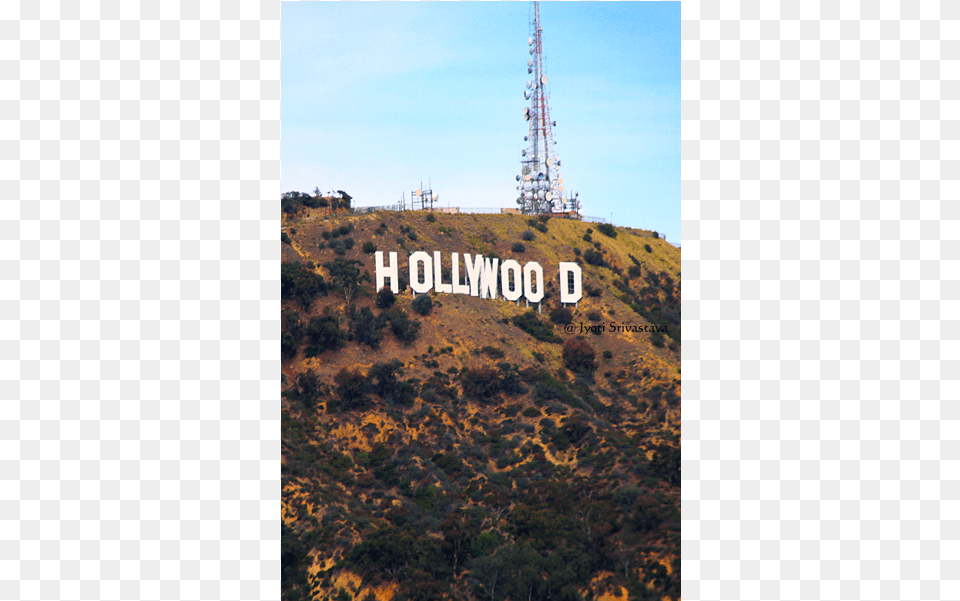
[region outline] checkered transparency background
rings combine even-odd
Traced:
[[[279,4],[275,2],[30,2],[0,4],[0,599],[277,599],[280,579],[279,474]],[[957,259],[958,96],[960,3],[755,2],[682,4],[682,212],[684,261],[683,590],[684,599],[958,599],[957,425]]]

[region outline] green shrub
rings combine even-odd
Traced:
[[[583,236],[583,240],[587,242],[592,242],[592,236],[589,234],[584,234]]]
[[[387,315],[393,333],[396,338],[408,346],[417,339],[421,325],[420,321],[410,319],[406,312],[398,308],[394,308]]]
[[[352,340],[359,343],[368,345],[373,348],[378,348],[383,336],[381,330],[386,326],[386,316],[382,314],[375,317],[369,307],[364,307],[358,311],[354,305],[350,305],[348,311],[348,315],[350,322],[350,335]]]
[[[597,229],[600,233],[608,237],[616,238],[617,234],[617,230],[615,228],[612,224],[602,223],[604,224],[598,224]]]
[[[652,233],[652,237],[655,239],[659,239],[660,237],[659,233],[657,231],[653,231]]]
[[[652,253],[652,249],[650,245],[649,244],[645,244],[644,247],[645,251],[649,253]]]
[[[546,224],[543,222],[537,222],[533,227],[542,233],[547,233],[548,229]]]
[[[485,346],[480,350],[487,355],[492,358],[502,358],[505,356],[504,352],[500,349],[496,347],[490,346]]]
[[[351,249],[354,247],[355,243],[354,239],[351,237],[344,239],[344,246],[345,246],[347,250]]]
[[[337,350],[345,345],[346,333],[339,328],[340,320],[328,307],[322,315],[313,317],[304,329],[304,339],[307,345],[304,352],[306,357],[314,357],[329,350]]]
[[[283,262],[281,266],[281,300],[290,300],[298,302],[305,309],[309,309],[314,298],[320,294],[327,295],[327,286],[322,276],[316,273],[303,262]]]
[[[365,408],[368,403],[366,392],[369,381],[367,377],[355,368],[351,369],[343,368],[338,372],[334,378],[337,393],[340,402],[336,404],[336,408],[344,410],[361,409]]]
[[[513,324],[538,340],[548,342],[559,343],[563,341],[554,333],[553,329],[549,324],[541,322],[538,318],[535,311],[531,310],[527,312],[512,318]]]
[[[384,287],[377,294],[375,303],[378,308],[385,310],[390,308],[395,304],[396,297],[390,288]]]
[[[511,251],[515,253],[521,253],[525,252],[525,246],[520,242],[514,242],[511,247]]]
[[[291,240],[287,233],[285,232],[281,232],[281,242],[287,244],[291,244]]]
[[[463,391],[464,395],[480,400],[490,399],[500,391],[499,375],[497,371],[489,367],[479,367],[464,370],[460,373],[459,378]]]
[[[571,310],[565,307],[558,307],[549,312],[550,320],[555,323],[563,325],[572,323],[573,319],[573,314]]]
[[[281,314],[281,355],[284,360],[288,360],[296,356],[298,350],[303,336],[303,325],[297,312],[288,310],[283,310]]]
[[[432,213],[428,213],[426,217],[426,221],[432,223],[436,221],[434,214],[431,212]]]
[[[535,235],[533,231],[531,230],[526,230],[521,236],[524,241],[531,241],[535,239]]]
[[[423,316],[427,315],[432,311],[433,303],[431,296],[428,294],[420,294],[411,302],[411,308],[417,313]]]
[[[368,254],[372,254],[377,251],[377,247],[372,241],[368,241],[363,244],[362,248],[362,252]]]
[[[612,356],[612,351],[608,350],[604,350],[602,354],[603,358],[606,359],[611,359],[613,355]]]
[[[588,249],[583,253],[583,258],[586,263],[590,265],[601,266],[605,266],[606,263],[601,253],[593,249]]]

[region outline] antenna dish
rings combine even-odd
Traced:
[[[416,193],[418,196],[422,195],[422,189],[418,189],[416,192]]]
[[[555,122],[554,120],[552,123],[552,126],[556,126],[557,124],[556,120]]]
[[[544,85],[547,83],[547,77],[546,75],[542,75],[540,79],[540,83]]]
[[[533,38],[531,37],[529,37],[528,40],[528,45],[531,45],[532,47],[533,42]]]
[[[562,192],[564,190],[564,186],[560,185],[558,190]]]
[[[530,98],[530,94],[528,91],[524,91],[524,98],[528,100]]]
[[[520,181],[520,179],[521,179],[519,175],[517,176],[516,177],[516,181]]]
[[[527,174],[524,174],[524,180],[529,182],[531,180],[531,176],[529,173],[525,173]]]
[[[533,59],[528,59],[527,63],[528,65],[528,67],[532,67],[533,63]]]
[[[552,192],[550,191],[546,191],[545,196],[546,200],[552,200]]]
[[[525,120],[529,121],[530,119],[530,115],[531,114],[527,113],[525,115]]]
[[[523,175],[527,175],[529,174],[531,170],[529,166],[530,165],[524,165],[522,169],[522,173]]]
[[[549,157],[546,160],[546,164],[548,167],[553,165],[553,159]]]
[[[532,86],[532,82],[531,81],[527,81],[526,84],[526,86],[529,90]]]
[[[532,73],[532,68],[529,68],[528,66],[528,74]]]
[[[522,150],[521,153],[522,156],[526,156],[526,150]]]

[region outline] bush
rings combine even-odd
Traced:
[[[649,244],[645,244],[644,247],[645,251],[649,253],[652,253],[652,249],[650,245]]]
[[[586,314],[588,320],[592,321],[597,322],[601,321],[602,317],[600,312],[596,311],[591,311]]]
[[[426,218],[426,221],[432,223],[436,221],[434,214],[431,212],[430,214],[429,212]]]
[[[505,356],[504,352],[500,349],[496,347],[490,346],[485,346],[480,350],[487,355],[492,358],[502,358]]]
[[[486,367],[466,369],[459,376],[464,395],[480,400],[489,399],[498,393],[500,389],[498,372],[492,368]]]
[[[541,322],[537,317],[535,311],[531,310],[527,312],[512,318],[513,324],[538,340],[557,343],[563,341],[554,332],[552,327],[548,324]]]
[[[573,371],[581,373],[591,373],[597,369],[597,365],[595,361],[595,353],[591,344],[581,337],[568,339],[564,344],[562,352],[562,356],[565,366]]]
[[[615,238],[617,237],[617,231],[613,225],[605,223],[601,224],[598,224],[597,229],[600,233],[608,237]]]
[[[348,311],[348,315],[350,320],[350,333],[352,340],[369,346],[373,348],[378,348],[383,336],[380,331],[386,326],[386,319],[385,315],[375,316],[368,306],[357,311],[355,306],[351,305]]]
[[[659,239],[660,237],[659,233],[657,231],[653,231],[652,233],[652,237],[655,239]]]
[[[574,249],[574,253],[576,256],[580,256],[582,252],[580,248],[576,247]]]
[[[291,240],[286,232],[281,232],[281,242],[287,244],[291,244]]]
[[[384,287],[377,294],[375,303],[378,308],[384,310],[388,309],[394,305],[396,297],[390,288]]]
[[[663,348],[665,339],[663,333],[658,331],[654,331],[651,335],[650,339],[652,344],[659,348]]]
[[[524,241],[531,241],[535,239],[535,235],[532,230],[526,230],[521,236]]]
[[[573,319],[573,314],[571,310],[565,307],[557,307],[550,312],[549,317],[552,322],[563,325],[572,323]]]
[[[587,242],[592,242],[592,236],[589,234],[584,234],[583,236],[583,240]]]
[[[362,248],[362,252],[368,254],[372,254],[377,251],[377,247],[372,241],[368,241],[363,244]]]
[[[312,271],[312,269],[302,262],[283,262],[281,266],[281,300],[290,300],[298,302],[305,310],[309,308],[314,298],[320,294],[327,295],[327,286],[322,276]]]
[[[511,251],[515,253],[521,253],[525,252],[525,246],[520,242],[514,242],[511,247]]]
[[[537,222],[533,227],[542,233],[547,233],[548,229],[546,224],[543,222]]]
[[[343,241],[344,245],[348,250],[353,248],[355,244],[355,242],[352,237],[348,237]]]
[[[281,314],[281,353],[282,359],[287,360],[295,357],[299,348],[303,335],[303,326],[298,314],[295,311],[283,310]]]
[[[412,404],[414,399],[414,386],[409,382],[399,380],[398,375],[403,375],[402,364],[398,359],[394,359],[389,362],[383,363],[376,363],[370,368],[369,378],[374,381],[374,387],[377,394],[385,401],[393,405],[407,406]]]
[[[593,249],[587,249],[583,254],[583,258],[587,264],[591,265],[600,266],[605,266],[606,263],[601,253]]]
[[[366,391],[368,383],[368,378],[355,368],[351,369],[343,368],[338,372],[334,378],[337,393],[340,401],[338,408],[343,410],[362,409],[368,404],[368,399],[366,395]]]
[[[306,357],[314,357],[329,350],[337,350],[345,345],[346,334],[339,328],[340,320],[328,307],[322,315],[313,317],[304,329],[304,338],[307,345],[304,352]]]
[[[432,310],[433,304],[431,296],[428,294],[420,294],[411,302],[411,308],[417,313],[423,316],[428,315]]]
[[[613,355],[612,356],[612,351],[608,350],[604,350],[602,354],[603,358],[606,359],[611,359]]]
[[[394,308],[388,315],[388,319],[390,323],[392,332],[397,339],[408,346],[417,339],[421,325],[419,321],[410,319],[406,312],[398,308]]]

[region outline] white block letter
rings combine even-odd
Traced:
[[[559,262],[560,284],[560,299],[562,303],[577,303],[582,297],[582,272],[580,267],[577,263],[571,262]],[[571,289],[571,278],[572,280],[572,292]]]
[[[442,283],[442,264],[440,251],[434,251],[434,259],[433,263],[434,271],[434,289],[439,293],[453,293],[452,286],[449,282],[446,284]]]
[[[543,271],[541,266],[536,262],[529,262],[524,265],[523,270],[524,295],[528,302],[535,303],[540,301],[544,296],[544,290]],[[534,291],[532,274],[536,274],[536,293]]]
[[[519,299],[522,294],[521,267],[517,261],[510,259],[503,262],[501,266],[501,278],[502,294],[505,299],[511,301],[515,301]],[[513,275],[513,290],[510,289],[510,275],[511,271]]]
[[[464,257],[469,283],[469,292],[471,296],[479,296],[479,286],[482,272],[483,272],[482,262],[483,258],[482,255],[477,255],[472,262],[470,253],[465,253]]]
[[[398,261],[396,252],[389,252],[390,264],[384,267],[383,261],[384,255],[383,251],[375,251],[376,280],[376,290],[379,292],[384,286],[384,281],[386,277],[390,277],[392,293],[399,294],[398,269]]]
[[[491,260],[483,258],[483,267],[480,279],[480,298],[485,298],[496,299],[498,289],[497,280],[499,259],[495,258]]]
[[[451,261],[452,273],[452,289],[454,294],[471,294],[471,287],[467,284],[460,284],[459,265],[459,255],[457,252],[453,252]]]
[[[433,262],[429,254],[423,251],[418,251],[410,255],[409,261],[410,285],[411,289],[416,293],[427,293],[433,288]],[[421,282],[419,274],[419,265],[423,263],[423,281]]]

